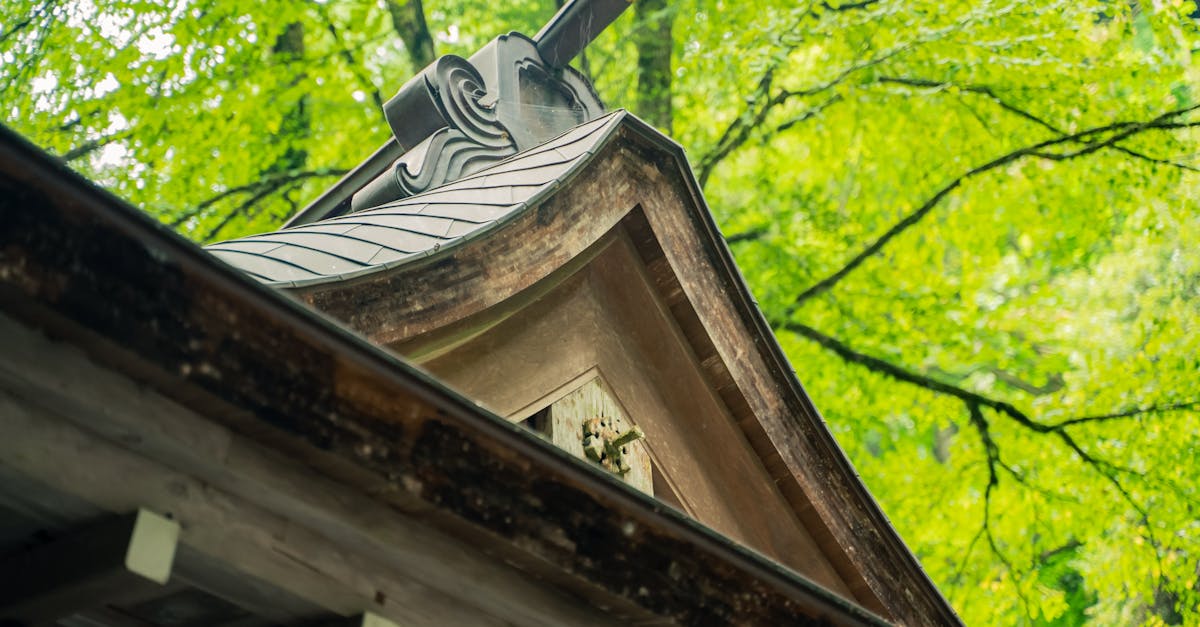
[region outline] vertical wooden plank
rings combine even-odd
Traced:
[[[588,459],[583,446],[584,422],[598,418],[604,428],[620,435],[634,429],[634,425],[599,377],[591,380],[551,405],[547,435],[555,445],[582,459]],[[639,440],[622,446],[624,458],[629,467],[629,471],[619,476],[623,481],[650,495],[654,495],[651,462],[643,441]]]

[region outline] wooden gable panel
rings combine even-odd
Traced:
[[[589,262],[569,277],[551,277],[557,285],[518,312],[492,311],[473,318],[470,326],[484,329],[467,338],[455,329],[427,334],[392,348],[413,359],[442,380],[499,414],[519,422],[540,408],[562,401],[564,390],[574,390],[590,377],[602,376],[623,413],[645,432],[649,460],[667,491],[658,496],[708,526],[787,565],[847,598],[856,598],[812,534],[801,523],[706,376],[703,367],[664,301],[657,295],[639,255],[623,226],[619,226],[589,254]],[[575,433],[552,439],[580,457],[583,452]],[[504,319],[487,321],[489,313]]]
[[[509,416],[578,458],[592,461],[637,489],[654,496],[654,483],[652,467],[641,429],[632,421],[611,392],[611,388],[597,371],[593,370],[565,385],[550,396],[555,400],[541,399],[530,407]],[[614,460],[607,460],[607,456],[614,453],[606,448],[617,448]],[[596,429],[609,432],[596,437],[591,437]]]
[[[630,117],[557,190],[490,231],[418,262],[348,281],[304,287],[298,297],[378,342],[420,362],[500,413],[510,415],[521,403],[505,406],[504,397],[532,399],[592,367],[599,367],[635,420],[659,410],[663,429],[694,416],[721,416],[675,431],[669,452],[656,451],[653,424],[647,424],[647,444],[655,467],[664,469],[663,483],[686,480],[705,489],[679,489],[682,508],[713,528],[788,564],[870,609],[905,623],[958,622],[956,617],[872,500],[799,383],[746,289],[678,149]],[[762,503],[782,503],[796,535],[754,521]],[[625,273],[581,270],[603,266],[598,257],[624,249],[630,260],[612,267],[636,269]],[[550,359],[557,380],[514,377],[513,372],[534,371]],[[749,499],[757,486],[774,493],[770,499]],[[556,324],[531,324],[540,309]],[[641,324],[651,310],[666,324]],[[692,393],[663,396],[661,390],[690,389]],[[721,477],[748,477],[740,485]],[[505,360],[482,358],[504,352]],[[490,395],[488,384],[503,388]]]

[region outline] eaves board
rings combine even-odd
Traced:
[[[881,624],[881,620],[772,562],[734,544],[485,411],[399,359],[223,263],[4,130],[0,132],[0,250],[0,311],[76,346],[95,363],[138,380],[151,389],[267,446],[284,452],[355,489],[399,507],[424,509],[432,522],[508,545],[511,559],[537,566],[547,584],[583,592],[598,606],[630,604],[679,624]],[[678,568],[633,569],[628,566],[645,560]]]

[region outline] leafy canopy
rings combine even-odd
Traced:
[[[1200,152],[1196,143],[1198,26],[1193,2],[900,2],[888,1],[730,4],[723,0],[640,1],[579,60],[608,102],[643,112],[683,142],[753,291],[811,394],[885,511],[968,624],[1180,624],[1200,622],[1200,379]],[[425,22],[437,53],[469,53],[502,31],[534,32],[555,9],[550,2],[402,1],[16,0],[0,5],[0,108],[18,130],[190,237],[203,241],[272,229],[386,139],[378,104],[419,67],[418,28]],[[672,65],[650,67],[668,49]]]

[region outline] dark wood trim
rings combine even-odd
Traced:
[[[755,418],[740,421],[751,441],[762,451],[763,461],[774,473],[802,519],[812,523],[814,532],[823,526],[829,538],[842,548],[846,561],[881,605],[871,607],[902,624],[962,625],[961,620],[922,568],[859,477],[801,383],[740,274],[680,146],[661,140],[658,132],[639,121],[630,126],[650,152],[655,148],[672,156],[668,161],[657,161],[683,204],[691,208],[689,216],[703,240],[687,250],[700,250],[717,269],[727,293],[732,295],[738,319],[752,338],[759,362],[750,371],[768,373],[784,404],[773,412],[754,411]],[[691,302],[696,312],[708,312],[710,304],[697,299]],[[752,394],[731,399],[735,407],[744,399],[747,404],[761,399]]]

